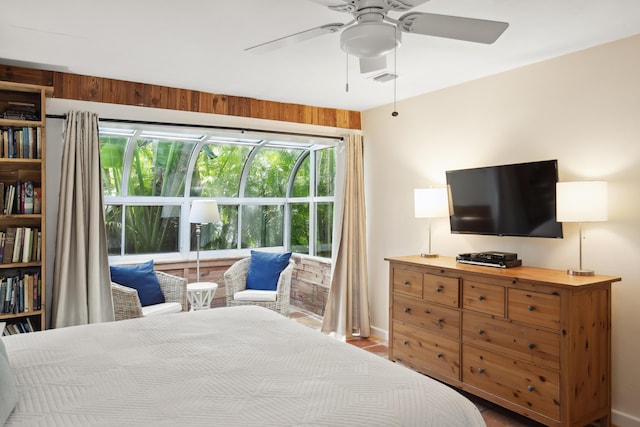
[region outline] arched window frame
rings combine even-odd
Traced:
[[[109,127],[100,127],[100,137],[112,135],[127,139],[122,167],[123,173],[119,195],[104,194],[105,206],[122,206],[120,214],[121,228],[119,253],[110,253],[110,259],[115,262],[153,258],[157,260],[196,259],[192,233],[193,227],[188,221],[191,202],[199,197],[191,196],[193,173],[200,152],[205,144],[233,144],[250,146],[251,150],[244,164],[240,180],[238,197],[214,197],[220,207],[237,205],[237,245],[234,249],[211,250],[201,250],[199,255],[212,258],[246,255],[251,248],[242,248],[242,226],[243,210],[249,205],[276,205],[282,207],[283,221],[282,238],[284,243],[280,246],[263,247],[264,250],[290,250],[291,234],[291,204],[296,203],[308,203],[309,207],[309,255],[315,256],[316,243],[317,205],[324,202],[334,203],[334,196],[319,197],[316,193],[316,153],[320,150],[335,147],[339,139],[319,140],[312,138],[273,134],[261,135],[248,135],[244,133],[233,133],[216,130],[189,129],[133,124],[117,124],[109,123]],[[173,197],[159,196],[128,196],[129,178],[137,139],[150,136],[173,141],[188,141],[194,144],[190,152],[182,196]],[[125,254],[126,206],[175,206],[179,208],[178,251]],[[293,148],[301,151],[291,169],[286,185],[284,197],[244,197],[248,176],[253,161],[264,148],[277,149]],[[309,181],[309,197],[292,197],[296,176],[307,158],[310,158]]]

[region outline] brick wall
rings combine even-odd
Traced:
[[[303,308],[319,315],[324,315],[330,285],[331,263],[321,259],[301,256],[295,256],[296,265],[292,277],[291,303],[295,306]]]

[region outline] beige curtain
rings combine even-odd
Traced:
[[[370,331],[366,238],[366,221],[364,192],[363,137],[359,135],[347,135],[338,150],[336,186],[336,202],[334,208],[334,218],[332,276],[329,294],[322,325],[322,332],[331,333],[341,338],[348,338],[354,336],[369,337]]]
[[[103,196],[101,170],[99,152],[98,117],[95,113],[71,111],[67,115],[64,133],[64,141],[61,173],[53,288],[52,312],[51,323],[54,328],[113,320],[113,308],[110,287],[110,280],[103,206]]]

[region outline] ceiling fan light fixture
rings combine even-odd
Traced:
[[[342,31],[340,38],[340,42],[342,50],[351,55],[361,58],[371,58],[386,55],[401,44],[401,32],[396,30],[396,26],[380,22],[361,22]]]

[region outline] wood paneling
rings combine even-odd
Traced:
[[[191,90],[67,73],[40,70],[2,65],[0,69],[0,80],[48,86],[54,86],[53,98],[88,101],[117,104],[236,116],[359,130],[361,129],[361,112],[294,104],[289,104],[243,97],[208,93]]]

